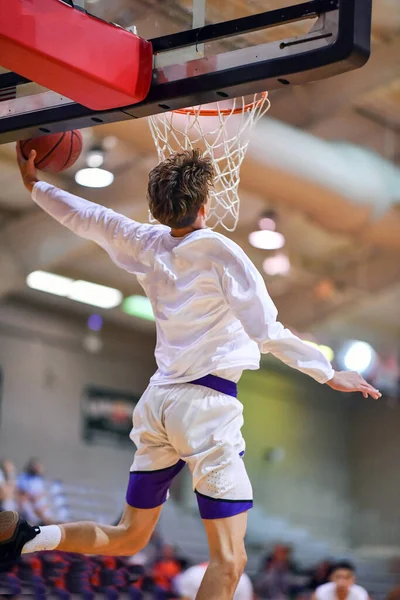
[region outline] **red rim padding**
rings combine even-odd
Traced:
[[[147,40],[71,7],[58,0],[41,0],[37,3],[30,0],[0,0],[0,65],[94,110],[105,110],[130,105],[144,100],[150,87],[152,74],[152,46]]]

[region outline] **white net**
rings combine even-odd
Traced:
[[[218,102],[214,105],[200,106],[149,116],[150,129],[155,143],[160,161],[166,159],[170,154],[184,150],[198,148],[211,157],[214,163],[216,174],[214,188],[211,194],[208,225],[213,228],[221,225],[228,231],[235,230],[239,217],[240,201],[239,194],[240,168],[248,147],[252,127],[271,108],[267,93],[253,95],[252,101],[248,102],[242,97],[230,101],[227,108],[227,101]]]

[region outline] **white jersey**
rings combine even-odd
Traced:
[[[191,567],[183,573],[177,576],[174,581],[174,585],[175,591],[181,595],[186,600],[195,600],[197,593],[199,589],[207,567],[208,565],[204,564]],[[234,600],[253,600],[253,587],[250,578],[244,573],[241,577],[233,599]]]
[[[32,195],[34,201],[59,222],[81,237],[94,241],[104,248],[116,265],[137,276],[152,305],[155,317],[157,333],[156,358],[158,369],[150,382],[157,384],[188,382],[211,373],[219,373],[227,369],[259,369],[260,353],[270,352],[287,364],[309,375],[322,384],[333,377],[334,372],[331,365],[319,350],[303,342],[277,321],[277,310],[266,289],[263,278],[241,248],[228,238],[209,229],[200,229],[181,238],[172,237],[169,226],[141,224],[104,207],[68,193],[44,182],[35,183]]]
[[[315,592],[316,598],[318,600],[337,600],[336,588],[336,584],[332,582],[323,585],[317,588]],[[353,585],[350,589],[346,600],[368,600],[369,598],[368,592],[362,587],[357,585]]]

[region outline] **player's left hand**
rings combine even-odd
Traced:
[[[21,149],[19,141],[16,146],[18,164],[23,182],[27,190],[31,193],[33,189],[33,187],[39,180],[37,177],[37,172],[36,167],[34,163],[36,156],[36,151],[32,149],[27,160],[24,159]]]
[[[327,385],[333,389],[342,392],[361,392],[365,398],[371,397],[377,401],[382,395],[377,389],[372,386],[359,374],[353,371],[336,371],[332,379],[327,382]]]

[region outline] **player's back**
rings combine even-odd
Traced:
[[[245,368],[258,368],[260,355],[257,344],[250,339],[227,303],[224,292],[224,278],[228,272],[234,275],[237,254],[242,251],[229,239],[208,229],[200,229],[182,238],[176,238],[171,235],[169,228],[156,227],[144,247],[143,254],[147,268],[137,276],[151,302],[156,320],[157,334],[156,357],[159,369],[152,383],[187,381],[216,371],[239,366]]]

